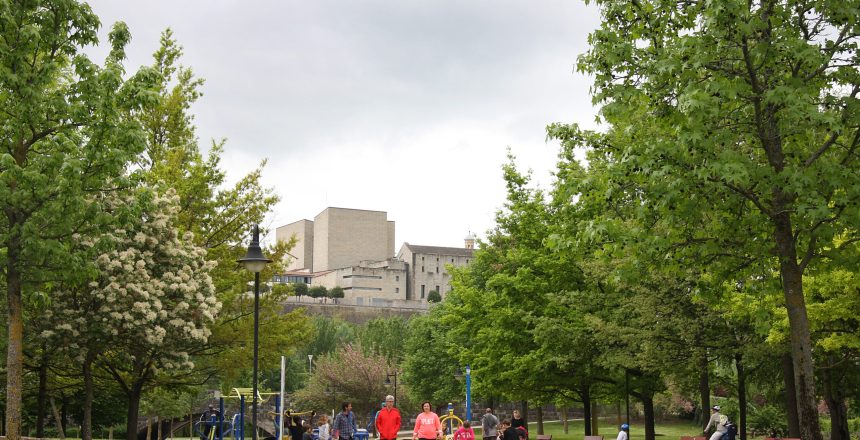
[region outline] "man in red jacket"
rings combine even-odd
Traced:
[[[394,397],[388,394],[385,401],[385,407],[380,410],[376,418],[376,426],[380,440],[394,440],[397,438],[397,434],[401,426],[401,416],[399,410],[394,407]]]

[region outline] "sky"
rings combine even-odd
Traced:
[[[595,128],[595,112],[589,95],[590,79],[574,70],[577,57],[587,50],[587,35],[599,25],[598,9],[579,0],[423,0],[283,0],[279,1],[187,0],[100,0],[88,2],[102,20],[102,43],[114,21],[124,21],[132,32],[127,70],[150,64],[161,32],[169,26],[185,52],[181,62],[205,80],[202,97],[192,108],[203,150],[215,139],[227,138],[222,164],[233,182],[267,159],[263,182],[282,198],[263,226],[271,229],[301,219],[311,219],[328,206],[384,211],[396,225],[396,249],[404,242],[420,245],[461,247],[469,230],[484,238],[506,197],[501,168],[510,149],[520,170],[532,170],[536,186],[550,188],[558,151],[557,141],[546,141],[546,126],[557,121]],[[87,49],[94,58],[103,59],[105,47]]]

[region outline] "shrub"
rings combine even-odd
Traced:
[[[768,405],[761,407],[755,407],[751,406],[748,416],[747,425],[748,430],[754,435],[760,435],[774,437],[783,437],[788,435],[787,416],[783,410],[773,405]]]

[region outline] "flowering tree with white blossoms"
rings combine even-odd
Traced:
[[[211,333],[209,327],[221,308],[209,273],[214,264],[206,260],[206,249],[195,245],[190,233],[180,236],[175,225],[179,203],[174,191],[170,190],[164,196],[141,191],[132,198],[115,198],[106,203],[138,207],[125,225],[95,240],[81,239],[81,244],[97,251],[95,262],[99,275],[84,287],[63,292],[55,299],[56,327],[43,333],[44,337],[65,339],[69,348],[78,351],[78,359],[83,367],[85,393],[84,440],[91,436],[91,409],[93,398],[92,366],[98,365],[104,368],[118,383],[128,399],[127,438],[134,440],[141,395],[162,370],[174,373],[194,369],[188,353],[196,346],[205,344]]]

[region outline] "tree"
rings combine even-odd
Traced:
[[[328,297],[334,299],[344,298],[345,294],[344,293],[344,289],[339,286],[334,286],[328,293]]]
[[[383,356],[366,353],[360,345],[348,344],[340,347],[337,351],[323,355],[316,361],[314,370],[308,386],[296,393],[295,400],[302,405],[317,408],[335,406],[338,399],[352,401],[355,414],[364,414],[378,408],[380,397],[386,395],[385,381],[387,373],[395,369]],[[349,375],[343,372],[350,371]]]
[[[193,370],[188,348],[206,342],[211,333],[210,327],[221,309],[209,274],[214,264],[206,260],[206,250],[195,245],[190,232],[180,235],[175,226],[179,209],[179,198],[171,191],[165,195],[155,195],[150,206],[144,206],[133,219],[96,241],[84,240],[84,244],[96,247],[107,241],[108,247],[97,256],[98,276],[80,289],[67,292],[58,297],[62,320],[47,315],[49,321],[59,322],[53,333],[64,340],[69,348],[80,351],[77,357],[83,368],[85,388],[84,421],[84,439],[91,438],[91,411],[94,395],[92,364],[99,358],[127,396],[127,439],[136,438],[138,408],[146,386],[154,380],[161,369],[176,373]],[[123,197],[117,197],[111,203],[115,206],[131,206],[137,199],[146,198],[146,193],[136,192]],[[44,336],[54,336],[48,330]]]
[[[57,278],[73,278],[87,272],[86,263],[69,255],[65,244],[72,234],[99,228],[103,221],[98,204],[89,203],[93,194],[127,186],[126,166],[144,147],[140,128],[123,116],[150,99],[151,71],[144,69],[124,82],[124,48],[130,37],[125,24],[117,23],[109,35],[111,50],[102,68],[78,52],[80,47],[97,43],[98,20],[88,5],[70,1],[43,0],[20,4],[3,1],[0,22],[3,48],[0,52],[0,101],[3,107],[0,155],[0,203],[3,213],[0,223],[0,258],[6,290],[8,331],[6,389],[6,432],[9,440],[18,440],[21,435],[21,415],[24,326],[24,295]]]
[[[294,290],[294,295],[298,297],[309,295],[310,291],[308,285],[304,283],[297,283],[293,285]]]
[[[431,303],[436,303],[441,302],[442,298],[439,292],[435,290],[431,290],[428,294],[427,297],[427,301]]]
[[[314,286],[307,290],[306,294],[313,298],[320,298],[328,296],[328,290],[325,286],[317,285],[319,286]],[[299,289],[296,290],[296,295],[299,296]]]
[[[666,235],[639,238],[652,247],[651,257],[690,264],[689,252],[705,257],[697,263],[711,262],[715,273],[736,276],[737,268],[754,268],[760,274],[778,273],[788,316],[802,439],[820,440],[809,326],[803,280],[804,271],[820,256],[836,254],[860,238],[856,225],[860,224],[858,166],[860,73],[858,69],[856,19],[856,2],[827,1],[811,5],[804,1],[718,2],[636,2],[597,0],[603,16],[602,26],[590,36],[592,49],[580,59],[579,68],[595,77],[594,98],[609,129],[605,136],[590,133],[582,143],[604,152],[616,186],[608,197],[622,195],[627,184],[635,181],[642,202],[637,215],[646,223],[660,222]],[[832,247],[834,237],[844,237],[844,245]]]

